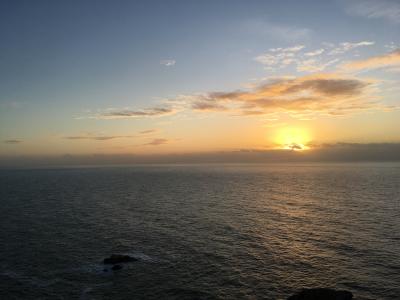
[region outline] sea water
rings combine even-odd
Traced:
[[[395,163],[325,164],[217,165],[184,165],[62,168],[26,170],[0,170],[0,299],[284,299],[303,287],[328,287],[350,290],[359,299],[400,299],[400,165]],[[122,270],[114,272],[104,267],[101,260],[113,253],[131,255],[139,260],[124,265]]]

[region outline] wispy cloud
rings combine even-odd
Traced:
[[[320,48],[322,49],[313,50],[315,51],[308,52],[303,55],[308,56],[309,56],[309,57],[321,55],[325,50],[326,49]]]
[[[163,138],[158,138],[154,139],[147,143],[143,144],[145,146],[158,146],[166,144],[170,142],[170,140]]]
[[[10,140],[4,140],[3,143],[8,144],[17,144],[22,143],[22,140],[12,139],[8,139]]]
[[[68,136],[64,137],[64,139],[73,140],[89,140],[102,141],[106,141],[114,139],[127,138],[131,138],[135,136],[120,136],[114,135],[116,136],[95,135],[89,134],[85,134],[83,135]]]
[[[283,48],[271,48],[268,52],[253,58],[258,62],[270,68],[275,67],[281,68],[296,62],[296,53],[302,50],[306,46],[302,45],[291,46],[293,47]]]
[[[375,44],[375,42],[371,41],[363,41],[354,43],[350,42],[345,42],[338,44],[340,45],[331,50],[328,54],[331,55],[336,55],[345,53],[356,48],[366,46],[370,46]]]
[[[266,70],[273,71],[285,68],[294,64],[298,72],[303,72],[314,73],[323,71],[339,62],[339,58],[335,57],[357,48],[367,46],[373,45],[376,43],[372,41],[361,41],[359,42],[344,42],[337,45],[333,44],[328,45],[325,43],[326,48],[321,48],[305,52],[301,51],[306,47],[303,45],[296,45],[291,47],[283,48],[282,47],[269,49],[266,53],[256,56],[254,60],[264,65]]]
[[[397,44],[393,42],[389,42],[391,43],[386,44],[384,47],[388,49],[389,51],[393,51],[399,48],[400,48],[400,44]]]
[[[295,46],[283,48],[272,48],[268,50],[271,52],[297,52],[305,48],[305,46],[303,45],[295,45]]]
[[[398,49],[394,51],[383,55],[376,56],[361,60],[354,61],[344,64],[342,67],[347,70],[352,70],[371,69],[387,67],[400,65],[400,49]]]
[[[139,139],[143,139],[151,137],[151,135],[156,133],[160,131],[157,129],[149,129],[147,130],[139,131],[137,134],[133,135],[110,135],[91,133],[86,133],[74,135],[66,136],[62,137],[63,139],[72,140],[81,140],[102,141],[106,141],[118,139],[133,139],[131,138]],[[150,142],[152,144],[160,143],[165,139],[155,139]],[[148,144],[147,142],[146,145]]]
[[[212,101],[208,101],[209,99],[199,96],[197,100],[196,101],[192,103],[191,108],[197,111],[223,111],[228,110],[228,108],[218,103]]]
[[[139,132],[139,134],[143,135],[147,135],[155,133],[159,131],[160,130],[154,129],[147,129],[149,130],[144,130]]]
[[[141,110],[132,110],[126,109],[118,110],[114,110],[107,112],[102,113],[96,116],[96,118],[101,119],[123,119],[134,118],[153,117],[157,117],[175,114],[178,110],[172,107],[152,107],[154,108],[150,108]]]
[[[384,19],[389,21],[393,23],[400,23],[400,2],[396,0],[349,0],[345,1],[346,9],[347,13],[354,16],[358,16],[365,17],[371,19]]]
[[[161,59],[160,64],[168,67],[174,66],[176,63],[176,61],[172,59],[167,59],[166,60],[162,60]]]
[[[299,61],[297,65],[297,71],[302,72],[309,72],[311,73],[324,71],[326,68],[338,62],[340,60],[336,58],[325,62],[321,62],[315,59],[310,59]]]

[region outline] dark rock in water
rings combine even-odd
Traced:
[[[342,290],[337,291],[332,289],[324,288],[315,288],[313,289],[304,289],[300,292],[287,298],[287,300],[350,300],[353,298],[353,294],[351,292],[347,291],[340,291]]]
[[[123,263],[128,262],[137,261],[137,259],[128,255],[124,255],[114,254],[109,257],[104,259],[103,262],[105,264],[112,264]]]
[[[114,265],[111,269],[114,271],[115,271],[119,270],[123,268],[122,265],[119,265],[118,264]]]

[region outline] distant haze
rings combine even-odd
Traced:
[[[104,154],[82,155],[44,156],[28,157],[30,156],[10,156],[0,158],[0,167],[4,168],[13,167],[30,167],[96,165],[110,165],[151,164],[189,163],[276,163],[299,162],[388,162],[400,161],[400,143],[362,144],[357,144],[341,143],[343,144],[326,145],[322,145],[311,150],[304,151],[288,150],[259,150],[245,149],[234,151],[228,151],[196,153],[164,154],[142,155],[122,154],[114,155]]]

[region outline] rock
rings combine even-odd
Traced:
[[[113,265],[113,267],[111,268],[114,272],[115,271],[119,270],[123,268],[122,265],[121,265],[115,264],[117,265]]]
[[[137,261],[137,259],[128,255],[113,254],[109,257],[104,259],[103,262],[105,264],[113,264],[124,263],[128,262]]]
[[[353,294],[351,292],[347,291],[339,290],[337,291],[333,289],[323,288],[315,288],[311,289],[304,289],[298,293],[287,298],[287,300],[350,300],[353,298]]]

